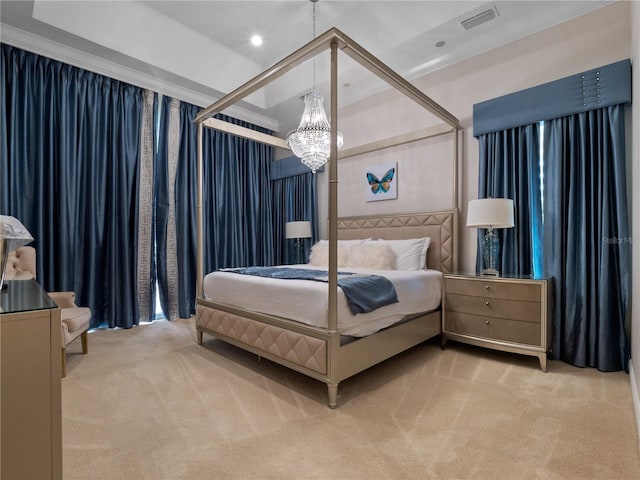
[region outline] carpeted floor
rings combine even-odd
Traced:
[[[197,346],[192,320],[170,322],[161,321],[127,330],[102,330],[89,334],[89,355],[81,355],[79,342],[69,349],[67,377],[62,380],[63,410],[64,479],[68,480],[287,479],[583,479],[640,480],[640,458],[628,374],[602,373],[592,369],[579,369],[560,362],[550,362],[548,374],[540,371],[537,358],[495,352],[450,342],[442,352],[437,341],[428,342],[341,383],[337,410],[326,407],[326,385],[205,336],[205,346]]]

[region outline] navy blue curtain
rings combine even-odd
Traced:
[[[273,147],[215,130],[204,128],[203,143],[204,177],[203,203],[204,217],[204,270],[209,272],[220,268],[261,265],[272,265],[274,260],[273,234],[270,181],[270,164],[273,158]],[[181,109],[179,160],[176,181],[176,204],[179,287],[179,313],[181,317],[188,317],[195,312],[196,252],[196,128],[193,121],[200,108],[182,102]],[[219,114],[221,119],[266,133],[270,131]]]
[[[0,165],[0,212],[19,218],[34,236],[37,255],[37,278],[47,291],[74,290],[79,304],[89,306],[92,311],[92,326],[130,327],[138,322],[136,288],[137,219],[140,134],[144,92],[139,88],[2,44],[1,53],[0,122],[2,126]]]
[[[292,221],[310,221],[312,230],[312,239],[303,239],[304,253],[304,260],[308,259],[309,250],[318,237],[317,206],[317,176],[310,172],[278,179],[272,181],[273,205],[274,251],[274,264],[291,264],[296,263],[296,251],[293,240],[285,238],[285,223]]]
[[[554,277],[555,301],[552,356],[577,366],[591,366],[603,371],[628,370],[629,340],[624,327],[628,304],[631,259],[627,209],[625,159],[624,105],[617,105],[568,116],[545,122],[544,203],[544,273]]]
[[[539,245],[541,214],[539,136],[539,124],[532,124],[479,136],[479,173],[478,198],[509,198],[514,200],[514,228],[496,230],[501,246],[499,261],[499,271],[504,274],[516,274],[523,275],[538,274],[540,270],[540,251],[535,247]],[[479,228],[476,267],[478,271],[482,270],[482,239],[485,231]]]
[[[199,108],[181,102],[180,109],[180,136],[179,159],[175,186],[176,226],[179,278],[178,284],[179,314],[181,318],[189,318],[195,311],[196,282],[197,222],[197,130],[192,123]],[[205,169],[210,170],[212,151],[203,148],[203,161]],[[204,237],[206,242],[211,239],[209,223],[205,221],[204,228]],[[208,138],[212,132],[205,128],[202,134]]]

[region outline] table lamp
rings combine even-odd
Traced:
[[[303,263],[303,239],[311,237],[311,225],[309,221],[294,221],[290,222],[287,222],[285,226],[285,235],[287,239],[294,239],[296,248],[296,263],[299,264]]]
[[[499,240],[494,231],[494,229],[514,227],[514,209],[513,200],[502,198],[485,198],[470,201],[468,205],[467,218],[467,227],[476,228],[482,228],[486,229],[482,244],[482,253],[484,264],[483,275],[499,275],[498,266],[498,262],[500,250]]]
[[[23,224],[19,220],[12,216],[0,215],[0,291],[4,286],[5,272],[7,264],[8,254],[17,248],[27,244],[34,240],[32,236]]]

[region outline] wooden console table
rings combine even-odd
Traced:
[[[35,280],[8,281],[8,288],[0,291],[0,364],[1,384],[0,393],[1,429],[0,447],[1,479],[13,480],[62,479],[61,380],[61,329],[60,310]]]

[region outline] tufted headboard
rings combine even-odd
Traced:
[[[427,255],[427,267],[447,273],[457,271],[457,239],[458,217],[457,209],[409,214],[351,217],[338,218],[338,238],[344,240],[361,238],[386,239],[393,240],[426,237],[430,237],[430,243]]]

